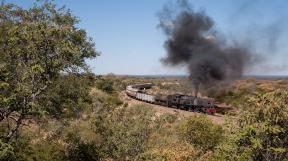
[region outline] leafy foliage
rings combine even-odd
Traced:
[[[97,80],[96,87],[101,90],[107,93],[111,94],[114,90],[113,86],[114,82],[113,81],[109,79],[105,79],[101,78],[102,79]]]
[[[66,160],[65,152],[63,146],[63,145],[51,140],[46,140],[42,138],[35,138],[35,134],[33,135],[30,133],[20,133],[22,134],[18,136],[18,138],[10,142],[9,146],[14,148],[13,149],[13,155],[8,158],[4,159],[5,160],[10,161],[34,161],[32,160],[55,161]]]
[[[4,143],[0,138],[0,160],[1,160],[5,161],[4,160],[8,161],[13,160],[15,159],[15,155],[13,149],[14,148],[10,145],[6,143]]]
[[[177,115],[169,114],[170,113],[165,113],[161,115],[160,116],[158,119],[160,122],[169,123],[170,124],[175,123],[177,119]]]
[[[263,95],[259,95],[250,98],[248,105],[250,108],[250,112],[244,112],[239,122],[239,126],[236,130],[234,126],[233,129],[228,134],[228,138],[223,145],[218,148],[216,155],[216,160],[257,160],[274,161],[287,160],[288,156],[288,107],[287,103],[288,99],[288,92],[285,90],[277,90]]]
[[[68,155],[67,158],[71,161],[88,161],[86,160],[92,161],[96,161],[100,159],[99,156],[99,148],[95,142],[86,142],[82,141],[80,137],[76,134],[74,133],[70,133],[68,140],[67,140],[70,144],[67,151],[68,151]]]
[[[63,8],[58,9],[55,5],[49,2],[38,2],[33,7],[26,9],[22,8],[13,4],[0,3],[0,34],[1,38],[0,43],[0,49],[1,57],[0,61],[1,65],[0,81],[1,93],[0,100],[1,104],[0,108],[0,121],[9,117],[10,113],[17,112],[19,115],[14,128],[10,130],[5,139],[9,141],[18,130],[24,120],[29,116],[39,116],[46,112],[39,104],[41,98],[50,86],[53,85],[53,81],[61,75],[61,73],[80,72],[87,69],[85,58],[95,58],[98,54],[94,48],[94,43],[87,36],[85,31],[76,27],[78,19],[71,14],[70,10]]]
[[[101,136],[102,144],[100,145],[102,150],[102,157],[110,157],[119,160],[124,160],[128,158],[131,160],[135,159],[139,154],[143,153],[146,148],[147,144],[146,144],[153,128],[152,123],[153,123],[152,118],[154,114],[152,110],[144,106],[137,106],[133,107],[128,107],[112,108],[114,109],[102,107],[97,113],[95,117],[94,124],[95,132]]]
[[[141,160],[154,160],[158,161],[167,160],[179,161],[188,160],[196,160],[198,152],[191,144],[187,143],[179,142],[175,142],[178,140],[174,140],[170,138],[166,138],[167,140],[166,139],[167,142],[154,146],[150,147],[145,153],[141,155]]]
[[[183,121],[179,126],[179,134],[182,139],[195,146],[204,150],[212,149],[220,143],[223,137],[222,135],[223,131],[220,125],[217,125],[213,124],[211,120],[204,116],[200,115],[201,116],[196,116],[190,117]]]
[[[18,158],[18,160],[25,160],[30,161],[34,160],[49,161],[55,161],[66,160],[66,158],[64,148],[62,148],[59,144],[52,141],[47,141],[46,140],[32,144],[30,144],[26,147],[26,151],[22,153],[20,153],[22,158]]]
[[[59,119],[61,118],[74,117],[79,117],[79,116],[83,110],[87,110],[91,109],[92,99],[89,93],[94,82],[94,75],[90,74],[72,74],[68,75],[64,75],[59,77],[58,79],[54,81],[54,85],[46,91],[44,97],[43,95],[41,104],[49,114]]]
[[[178,120],[174,119],[177,115],[168,114],[164,114],[155,119],[155,124],[156,128],[155,129],[151,135],[151,136],[148,142],[148,147],[144,153],[140,155],[141,160],[173,160],[177,161],[188,160],[195,160],[198,156],[199,150],[189,143],[182,141],[182,140],[178,135],[178,131],[177,127],[179,122]]]
[[[90,93],[91,96],[93,100],[95,108],[96,107],[100,106],[103,107],[101,106],[109,107],[114,108],[112,107],[117,107],[123,104],[123,103],[119,98],[117,93],[112,94],[108,94],[105,92],[103,92],[103,91],[96,88],[93,88]]]
[[[157,84],[158,88],[168,93],[178,91],[185,93],[191,93],[191,89],[177,78],[164,79],[149,78],[145,79],[133,77],[125,78],[112,75],[94,77],[89,71],[84,59],[97,57],[99,53],[94,49],[94,44],[83,29],[77,27],[78,20],[66,7],[58,8],[48,1],[37,1],[33,7],[25,9],[13,4],[1,3],[0,8],[0,120],[0,160],[10,161],[17,160],[44,160],[65,160],[162,160],[242,160],[287,161],[288,155],[288,100],[287,81],[280,81],[262,83],[252,79],[243,82],[238,86],[233,86],[221,89],[217,88],[205,91],[219,102],[225,102],[235,105],[243,105],[243,113],[237,123],[232,121],[223,127],[214,124],[206,117],[202,115],[185,118],[171,114],[156,115],[152,109],[143,105],[132,106],[120,99],[119,94],[129,84],[151,82]],[[277,88],[285,90],[274,90],[275,83]],[[24,130],[20,134],[19,129]],[[248,99],[248,104],[244,104]]]

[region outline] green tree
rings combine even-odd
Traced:
[[[49,114],[49,115],[53,116],[58,119],[70,117],[77,117],[85,110],[91,110],[92,99],[89,93],[94,83],[94,78],[93,74],[72,74],[68,75],[64,75],[55,80],[53,84],[44,94],[41,100],[41,104]]]
[[[228,132],[227,137],[223,145],[219,146],[216,151],[215,156],[215,160],[236,160],[275,161],[279,161],[288,160],[288,100],[288,94],[287,90],[277,90],[270,93],[262,94],[252,97],[249,100],[248,106],[251,110],[244,112],[240,118],[238,127],[232,126]]]
[[[87,36],[85,31],[76,27],[76,25],[79,21],[76,17],[72,15],[70,10],[63,8],[58,8],[53,3],[47,2],[42,3],[38,1],[33,7],[26,9],[20,7],[12,4],[1,3],[0,8],[0,52],[1,56],[0,63],[1,68],[0,79],[0,88],[1,92],[0,101],[0,122],[9,117],[11,114],[16,112],[18,116],[15,121],[15,127],[11,128],[5,137],[6,142],[12,138],[21,126],[24,120],[32,116],[38,116],[45,113],[45,109],[39,105],[39,102],[48,88],[52,85],[54,80],[64,73],[67,74],[73,72],[75,73],[87,70],[87,66],[85,62],[85,58],[95,58],[98,54],[94,48],[94,43]]]

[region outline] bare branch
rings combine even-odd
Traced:
[[[30,98],[34,101],[38,95],[42,93],[44,90],[45,92],[45,88],[46,90],[49,85],[50,83],[51,85],[51,81],[48,81],[46,85],[45,85],[41,88],[36,91],[36,92],[32,94]]]
[[[16,126],[11,130],[10,131],[6,137],[7,142],[9,142],[11,139],[13,137],[20,127],[22,123],[23,118],[24,120],[24,115],[21,114],[19,118],[18,118],[16,122]]]
[[[9,109],[8,110],[0,109],[0,122],[4,120],[4,119],[9,117],[9,115],[14,111]]]

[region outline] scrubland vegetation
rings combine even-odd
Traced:
[[[189,93],[188,83],[181,78],[150,78],[128,77],[111,75],[105,76],[96,76],[89,71],[84,59],[98,56],[93,44],[86,35],[85,31],[74,27],[78,20],[66,9],[56,9],[52,3],[45,3],[26,10],[12,5],[3,3],[0,7],[1,37],[0,43],[1,63],[0,85],[1,89],[0,124],[0,160],[7,161],[22,160],[52,161],[125,160],[196,160],[200,161],[209,160],[216,161],[247,160],[286,161],[288,157],[288,96],[286,80],[263,80],[249,79],[230,82],[225,88],[217,87],[202,89],[203,94],[216,99],[219,103],[227,103],[237,107],[238,112],[237,117],[226,117],[227,121],[222,125],[215,124],[203,114],[184,118],[173,114],[156,115],[152,106],[142,104],[136,105],[131,105],[120,99],[119,94],[128,84],[146,82],[152,82],[157,86],[157,90]]]
[[[66,89],[71,86],[71,81],[68,77],[63,80],[62,88],[55,88],[60,90],[52,98],[58,97],[63,99],[58,105],[58,112],[48,112],[41,117],[35,117],[24,123],[13,139],[8,142],[5,141],[5,132],[14,124],[11,118],[1,122],[1,160],[8,160],[285,160],[287,156],[287,128],[288,123],[287,114],[288,110],[287,101],[288,93],[284,90],[278,90],[265,94],[261,94],[250,97],[244,105],[250,109],[243,110],[239,116],[239,120],[231,120],[228,116],[225,125],[216,125],[204,115],[180,118],[176,115],[170,114],[155,115],[153,108],[146,105],[129,106],[118,98],[118,91],[108,92],[97,88],[98,79],[90,79],[84,75],[77,77],[78,82],[87,81],[80,86],[74,85],[73,91]],[[68,96],[75,91],[79,91],[73,94],[73,99]]]

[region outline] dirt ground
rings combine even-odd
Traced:
[[[171,108],[159,105],[152,104],[144,102],[131,98],[130,97],[126,95],[125,91],[124,91],[120,93],[120,97],[123,101],[128,103],[129,106],[133,105],[144,104],[150,106],[156,111],[156,115],[160,116],[161,115],[165,113],[176,114],[181,117],[188,117],[194,115],[200,115],[200,113],[191,112],[183,110]],[[224,116],[219,114],[214,114],[216,115],[207,115],[207,117],[211,119],[215,124],[223,124],[224,122]]]

